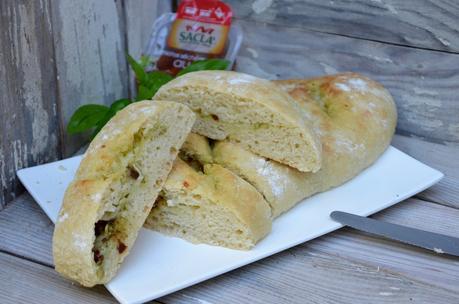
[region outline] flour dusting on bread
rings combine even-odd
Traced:
[[[247,84],[253,83],[257,81],[259,79],[255,77],[250,75],[244,74],[237,74],[239,75],[234,75],[234,77],[226,79],[226,80],[230,85]]]
[[[63,222],[69,217],[68,213],[66,213],[62,214],[58,219],[58,222]]]
[[[88,248],[90,243],[90,240],[85,236],[80,234],[74,233],[72,233],[73,239],[73,243],[75,247],[76,248],[80,250],[84,250]]]
[[[361,78],[352,78],[348,80],[348,84],[350,85],[352,89],[360,91],[365,91],[369,89],[367,82]]]
[[[362,143],[357,143],[347,138],[341,137],[337,137],[336,136],[335,141],[336,152],[347,153],[355,153],[356,157],[363,156],[366,146]]]
[[[257,168],[257,173],[261,176],[267,178],[269,183],[271,187],[272,193],[277,197],[281,197],[285,191],[285,184],[287,181],[280,175],[278,173],[271,165],[269,161],[270,160],[265,160],[263,165],[262,166]]]
[[[351,88],[345,84],[343,83],[335,83],[335,86],[343,91],[347,92],[351,91]]]
[[[346,92],[356,91],[359,92],[367,92],[369,89],[368,83],[363,79],[361,78],[349,78],[347,79],[343,79],[343,81],[341,82],[336,82],[335,85],[338,88]]]

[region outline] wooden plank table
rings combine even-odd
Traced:
[[[436,303],[459,303],[459,259],[435,254],[413,247],[344,228],[340,230],[194,286],[156,300],[157,303],[319,303]],[[0,214],[0,281],[0,297],[3,303],[33,302],[38,303],[109,303],[115,301],[103,287],[85,289],[62,278],[54,271],[51,253],[51,242],[53,225],[28,193],[19,197]],[[457,236],[459,232],[459,205],[456,199],[459,195],[459,147],[430,143],[417,139],[396,135],[392,144],[396,147],[431,166],[444,172],[446,176],[440,183],[413,197],[373,216],[375,218],[404,225]]]

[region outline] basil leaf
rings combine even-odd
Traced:
[[[92,104],[80,106],[72,116],[67,126],[67,130],[69,134],[80,133],[95,127],[93,138],[117,112],[133,102],[128,99],[119,99],[112,104],[110,108],[102,105]],[[127,59],[137,78],[139,85],[136,101],[152,99],[160,87],[173,79],[174,77],[164,72],[158,71],[148,73],[143,69],[151,63],[151,58],[145,56],[141,56],[140,63],[136,61],[128,54]],[[194,62],[178,73],[178,76],[194,71],[207,70],[226,70],[231,62],[221,59],[210,59]]]
[[[146,55],[141,55],[140,60],[140,64],[144,70],[146,68],[152,63],[152,60],[153,62],[152,58]]]
[[[138,90],[136,101],[148,100],[152,98],[154,96],[155,92],[154,92],[150,89],[142,85],[139,85]]]
[[[164,72],[158,71],[152,71],[154,72],[147,73],[147,80],[145,84],[146,87],[150,89],[153,93],[153,97],[161,86],[172,80],[173,78],[174,77],[169,74]]]
[[[105,125],[116,113],[132,103],[133,102],[129,99],[119,99],[114,102],[109,109],[103,118],[98,122],[97,126],[92,135],[94,138]]]
[[[129,99],[125,98],[121,99],[119,99],[114,102],[111,106],[109,110],[109,112],[112,116],[112,117],[120,110],[132,103],[133,102]]]
[[[205,70],[225,70],[229,67],[230,61],[221,59],[208,59],[210,60],[206,60],[196,61],[191,64],[182,70],[176,76],[180,76],[190,72]]]
[[[70,134],[80,133],[97,126],[97,125],[104,117],[109,110],[109,108],[105,106],[96,104],[88,104],[82,106],[78,108],[72,116],[67,126],[67,132]]]
[[[145,73],[144,69],[141,64],[140,64],[136,61],[128,54],[127,57],[127,59],[136,76],[136,77],[140,84],[144,84],[146,82],[147,78],[146,71]]]

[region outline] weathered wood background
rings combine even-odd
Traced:
[[[459,142],[459,98],[456,92],[459,86],[459,1],[412,0],[400,1],[392,0],[324,1],[302,0],[261,0],[251,1],[233,0],[227,2],[234,8],[236,19],[244,29],[245,38],[238,60],[238,70],[268,78],[308,77],[347,71],[354,71],[366,74],[387,86],[396,99],[399,111],[398,133],[422,138],[439,143]],[[1,131],[0,154],[0,209],[23,190],[15,175],[17,169],[50,161],[73,154],[84,142],[85,136],[68,136],[65,127],[74,110],[83,103],[109,103],[117,98],[134,95],[133,78],[125,58],[126,53],[139,56],[150,34],[153,21],[159,14],[171,10],[176,1],[162,0],[107,0],[57,1],[49,0],[29,1],[3,0],[0,4],[0,123]]]
[[[118,98],[129,97],[134,87],[129,79],[129,70],[125,56],[128,52],[138,57],[146,42],[156,16],[172,9],[170,1],[150,0],[83,0],[79,1],[65,0],[54,1],[50,0],[29,1],[25,0],[1,0],[0,5],[0,205],[0,210],[18,194],[23,191],[15,173],[18,169],[55,160],[73,154],[85,141],[85,136],[69,136],[64,129],[75,108],[85,103],[101,103],[108,104]]]

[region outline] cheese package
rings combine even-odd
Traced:
[[[230,61],[230,69],[233,64],[242,40],[242,33],[239,27],[232,26],[232,10],[228,5],[218,0],[183,0],[178,7],[176,14],[172,13],[164,14],[155,22],[150,41],[143,55],[150,57],[152,64],[147,68],[150,70],[160,70],[175,75],[194,61],[216,58],[221,58]]]

